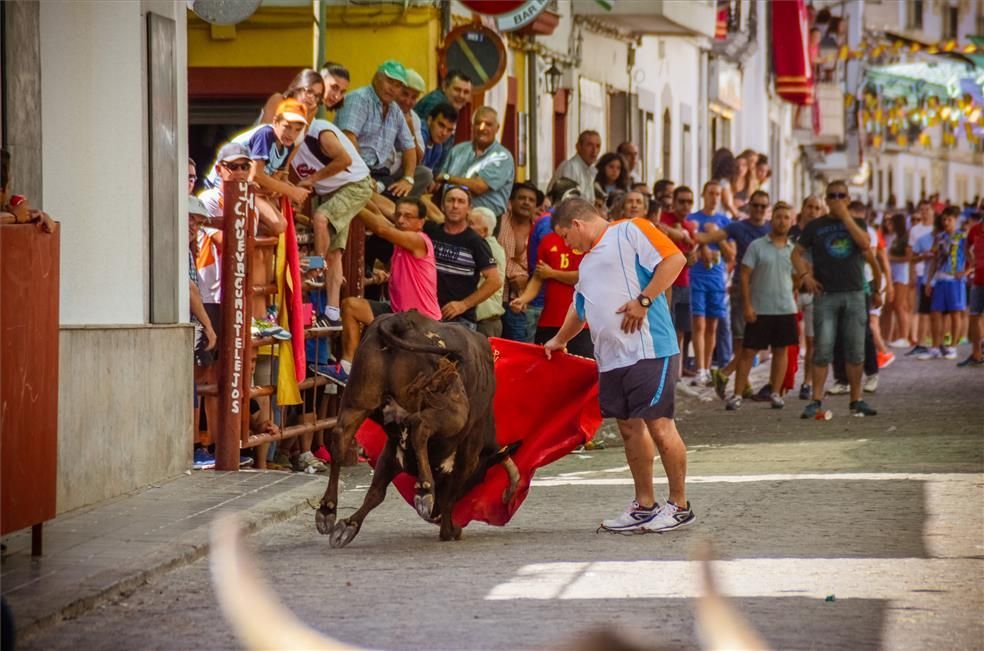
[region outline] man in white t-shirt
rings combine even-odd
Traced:
[[[932,251],[927,247],[920,247],[920,240],[933,234],[934,214],[932,204],[928,199],[923,199],[918,203],[916,212],[913,216],[913,223],[909,231],[909,244],[913,252],[911,257],[909,278],[910,304],[914,306],[916,311],[915,347],[905,355],[921,354],[929,350],[922,345],[924,340],[930,336],[930,301],[925,296],[923,285],[925,273],[926,262],[932,258]]]
[[[635,498],[626,511],[615,518],[603,521],[600,527],[614,533],[665,532],[691,523],[696,519],[685,494],[686,448],[674,422],[674,395],[679,366],[679,347],[664,293],[687,263],[685,257],[674,244],[645,217],[609,224],[591,203],[580,198],[563,201],[551,216],[552,228],[571,248],[586,252],[581,262],[573,302],[558,333],[543,346],[548,357],[560,350],[590,322],[590,331],[599,370],[599,400],[603,416],[616,418],[624,442],[626,457],[635,486]],[[669,483],[669,498],[662,507],[657,504],[653,488],[653,462],[657,449]]]
[[[315,254],[325,259],[326,306],[323,315],[318,315],[317,320],[320,327],[341,328],[340,303],[340,291],[343,278],[342,255],[347,244],[350,223],[369,202],[373,193],[373,184],[368,167],[349,138],[337,127],[328,120],[313,120],[290,165],[292,172],[299,178],[298,187],[312,189],[321,201],[313,216],[315,240]]]

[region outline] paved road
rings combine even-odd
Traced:
[[[883,373],[882,387],[870,401],[883,412],[875,418],[847,417],[847,398],[829,399],[833,421],[801,421],[797,399],[781,412],[750,402],[738,413],[724,412],[721,402],[679,403],[680,428],[689,444],[690,497],[700,520],[688,530],[661,535],[621,536],[594,533],[599,519],[620,510],[632,495],[621,449],[569,456],[540,473],[527,501],[507,528],[470,525],[459,543],[439,543],[436,530],[394,495],[368,518],[362,532],[347,549],[333,551],[315,531],[310,513],[251,537],[263,574],[302,620],[347,642],[384,649],[478,649],[533,648],[604,624],[629,631],[654,644],[694,648],[693,601],[698,589],[691,555],[698,541],[711,540],[723,561],[716,564],[725,593],[774,648],[979,648],[984,637],[984,465],[984,371],[954,369],[950,363],[901,360]],[[215,607],[206,562],[202,560],[78,619],[60,624],[23,643],[25,649],[238,649]],[[368,478],[363,468],[350,471],[343,506],[357,507]]]

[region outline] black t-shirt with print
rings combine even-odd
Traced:
[[[841,219],[830,215],[826,215],[810,222],[803,230],[797,243],[812,254],[814,277],[821,283],[824,292],[862,291],[864,287],[864,253],[854,241],[847,227]],[[866,231],[866,225],[863,219],[854,219],[861,231]]]
[[[475,292],[481,278],[481,272],[496,265],[490,246],[480,235],[469,227],[459,234],[448,234],[442,225],[432,222],[426,222],[424,230],[433,242],[437,276],[438,301],[442,307],[449,302],[462,300]],[[474,306],[460,316],[475,322],[476,316]]]

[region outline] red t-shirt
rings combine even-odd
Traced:
[[[693,238],[696,232],[695,225],[692,221],[685,219],[682,221],[678,221],[677,217],[672,213],[660,211],[660,222],[669,226],[682,226],[689,234]],[[689,266],[684,266],[682,270],[674,282],[672,286],[681,287],[687,287],[690,285],[689,276]],[[679,249],[685,255],[694,248],[693,244],[674,241],[673,242]]]
[[[544,307],[538,322],[538,327],[554,327],[558,328],[562,326],[573,300],[574,286],[554,280],[547,280],[544,285]],[[538,260],[542,261],[555,270],[562,271],[573,271],[578,269],[584,254],[574,252],[558,234],[551,232],[543,238],[538,248]]]
[[[984,223],[977,223],[968,232],[967,239],[969,247],[972,249],[975,261],[974,276],[973,284],[977,286],[984,286]]]

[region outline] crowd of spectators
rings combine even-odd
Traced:
[[[723,147],[713,154],[709,180],[699,189],[661,179],[651,188],[641,182],[639,148],[627,141],[606,154],[598,131],[581,132],[572,157],[559,165],[546,188],[518,179],[512,153],[497,139],[501,118],[492,106],[472,106],[472,81],[460,71],[450,71],[441,86],[428,93],[420,74],[393,60],[380,64],[369,85],[348,91],[348,71],[339,63],[300,72],[284,92],[270,97],[257,124],[218,148],[202,193],[190,203],[195,313],[202,332],[196,381],[215,383],[213,347],[219,327],[222,180],[249,180],[257,191],[257,235],[283,234],[286,204],[292,204],[301,247],[304,290],[313,310],[310,325],[319,332],[341,332],[341,343],[334,356],[306,341],[309,376],[326,378],[344,391],[363,329],[381,315],[410,309],[493,336],[542,345],[556,335],[571,305],[583,255],[550,228],[553,207],[575,196],[591,201],[607,220],[643,219],[658,227],[688,259],[666,297],[684,360],[679,391],[711,386],[729,410],[738,411],[749,398],[780,410],[798,383],[804,418],[824,417],[824,395],[850,392],[849,410],[856,415],[875,416],[862,394],[877,391],[877,372],[895,359],[889,348],[907,345],[921,359],[954,358],[954,344],[967,335],[975,346],[961,366],[983,366],[980,347],[984,245],[978,212],[922,201],[911,216],[899,210],[881,214],[852,199],[846,183],[830,182],[823,196],[810,196],[799,210],[771,195],[769,158],[748,148],[737,156]],[[356,218],[365,226],[365,295],[343,298],[343,252],[354,243],[348,231]],[[281,445],[276,461],[299,470],[321,472],[328,457],[318,433]],[[290,339],[289,329],[268,296],[254,298],[254,336]],[[273,434],[283,426],[269,404],[253,400],[251,428]],[[258,285],[275,281],[272,253],[258,249],[252,262]],[[751,367],[771,358],[769,381],[756,391],[748,383]],[[589,326],[567,345],[569,353],[593,357]],[[206,433],[197,441],[196,468],[212,464]],[[470,137],[458,138],[459,115],[470,108]],[[189,160],[189,190],[194,184],[196,163]],[[835,382],[826,391],[826,376],[832,364]],[[215,409],[205,400],[206,424]],[[976,279],[968,302],[967,277]]]

